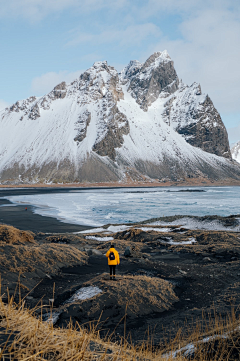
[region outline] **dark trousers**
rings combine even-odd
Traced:
[[[113,275],[114,278],[115,276],[116,265],[109,265],[110,271],[110,277]]]

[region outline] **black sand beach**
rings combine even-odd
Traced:
[[[32,205],[25,211],[25,205],[15,206],[5,199],[0,197],[0,222],[12,225],[22,230],[30,230],[34,232],[29,241],[21,235],[15,237],[15,241],[6,238],[4,232],[0,236],[0,271],[2,282],[2,291],[5,295],[4,302],[7,302],[7,294],[15,295],[17,301],[16,288],[21,288],[21,297],[26,296],[26,306],[32,309],[42,300],[44,305],[49,305],[49,300],[54,297],[53,312],[60,312],[55,326],[66,327],[69,321],[89,327],[101,318],[100,334],[104,336],[113,332],[117,341],[127,333],[131,334],[131,340],[135,344],[146,338],[148,330],[155,336],[151,339],[156,348],[164,340],[175,336],[180,328],[184,334],[191,332],[202,317],[203,313],[212,317],[216,315],[227,316],[234,308],[239,315],[240,291],[240,245],[239,232],[228,231],[227,227],[238,223],[239,216],[221,217],[213,216],[226,227],[226,231],[189,230],[181,227],[181,219],[179,225],[171,226],[168,232],[161,230],[161,226],[156,229],[143,224],[131,224],[131,229],[112,233],[115,245],[120,255],[121,262],[117,270],[117,283],[109,280],[107,260],[105,255],[112,241],[98,240],[105,235],[100,233],[82,234],[72,234],[88,227],[63,223],[51,217],[45,217],[34,214]],[[85,287],[99,287],[103,291],[100,295],[68,304],[65,303],[76,291]],[[22,194],[66,192],[66,189],[41,189],[16,189],[0,191],[0,196]],[[127,246],[131,249],[131,257],[123,256]],[[160,290],[163,301],[161,305],[158,298]],[[45,313],[49,313],[49,306],[46,306]],[[129,308],[125,317],[127,303]],[[197,221],[204,221],[200,216]],[[152,283],[152,288],[148,288]]]
[[[89,229],[93,227],[84,226],[68,223],[62,222],[52,217],[42,216],[34,213],[34,207],[30,205],[14,205],[6,199],[2,198],[1,197],[10,196],[40,194],[65,193],[72,190],[72,188],[67,189],[53,188],[35,188],[23,189],[17,188],[19,189],[0,189],[0,219],[0,223],[5,224],[11,225],[21,230],[29,230],[35,232],[55,233],[76,232]]]

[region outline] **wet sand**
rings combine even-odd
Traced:
[[[76,232],[84,230],[91,229],[92,227],[62,222],[58,220],[53,217],[42,216],[34,213],[34,207],[31,205],[15,205],[6,199],[2,198],[1,197],[8,196],[26,195],[33,194],[47,194],[64,192],[65,193],[71,190],[71,188],[67,189],[58,189],[48,188],[44,189],[40,188],[32,188],[28,189],[12,189],[0,190],[0,218],[0,223],[10,225],[15,227],[21,230],[29,230],[34,232],[55,233],[65,233]],[[25,209],[27,206],[27,210]]]

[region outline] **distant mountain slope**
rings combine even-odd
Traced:
[[[77,79],[68,85],[64,82],[58,85],[48,94],[40,98],[32,97],[18,102],[0,113],[0,183],[65,182],[101,182],[129,180],[148,180],[152,179],[182,181],[191,178],[198,178],[215,180],[231,178],[240,180],[240,168],[232,163],[226,130],[217,111],[208,96],[202,94],[199,85],[195,84],[189,87],[179,81],[171,59],[165,50],[164,52],[155,53],[143,64],[133,60],[120,74],[105,62],[97,62]]]
[[[231,154],[233,159],[240,163],[240,141],[236,142],[238,143],[235,143],[231,149]]]

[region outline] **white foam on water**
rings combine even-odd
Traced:
[[[188,241],[184,241],[178,242],[171,240],[173,239],[169,237],[168,241],[161,240],[161,239],[157,241],[159,241],[164,244],[173,245],[187,245],[191,244],[196,243],[196,242],[195,238],[192,237],[191,239],[190,237]]]
[[[115,226],[112,225],[106,228],[99,227],[101,228],[95,228],[88,230],[83,231],[75,232],[75,234],[80,234],[80,233],[84,234],[95,233],[99,233],[110,234],[120,232],[122,232],[131,228],[132,228],[131,226],[121,225]]]
[[[64,193],[56,193],[10,196],[3,197],[16,204],[33,205],[35,213],[56,218],[61,221],[73,224],[86,225],[97,227],[101,227],[110,220],[111,224],[129,224],[142,221],[148,219],[166,216],[183,215],[203,216],[208,215],[212,215],[227,216],[239,213],[240,193],[240,187],[161,187],[157,188],[131,188],[75,190]],[[219,224],[215,223],[210,227],[219,227],[216,229],[221,229]],[[194,227],[198,227],[195,222]],[[199,227],[202,227],[202,221]],[[179,225],[179,221],[175,223]]]
[[[91,236],[87,236],[84,238],[91,240],[99,241],[101,242],[105,242],[114,240],[114,238],[112,237],[103,237]]]
[[[113,233],[122,232],[131,228],[133,227],[125,225],[112,226],[114,225],[110,226],[106,229],[110,232]]]
[[[185,218],[180,218],[171,222],[156,221],[148,224],[154,226],[158,225],[161,226],[167,225],[166,226],[180,225],[180,226],[190,230],[194,230],[198,229],[205,230],[228,231],[236,232],[240,232],[240,218],[236,218],[237,222],[238,220],[238,225],[234,226],[224,226],[221,222],[217,220],[207,221],[208,220],[200,221],[199,220],[189,217],[183,217]]]
[[[108,233],[105,231],[107,230],[101,227],[99,228],[95,228],[83,231],[75,232],[73,233],[76,234],[84,234],[97,233],[102,233],[100,232]]]
[[[172,231],[172,229],[170,228],[158,228],[144,227],[140,227],[136,229],[138,229],[146,232],[150,231],[149,232],[151,231],[167,233]]]

